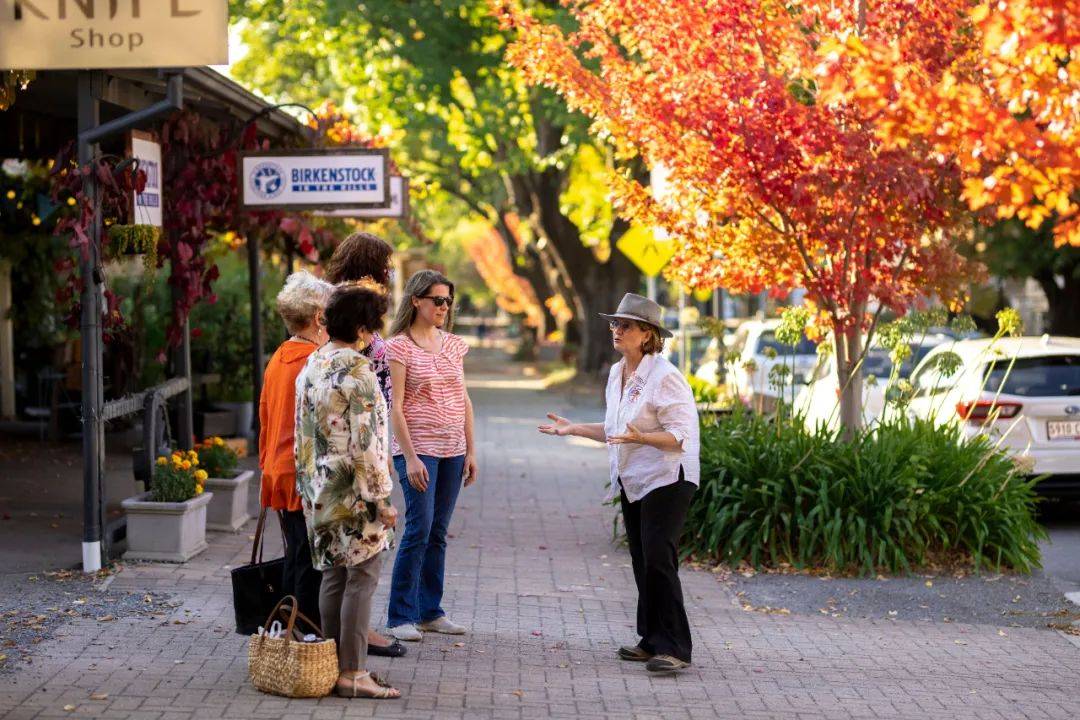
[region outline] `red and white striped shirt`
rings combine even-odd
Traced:
[[[385,340],[388,360],[405,366],[406,372],[402,408],[413,447],[417,454],[443,458],[465,455],[466,449],[465,422],[467,405],[463,360],[469,349],[467,344],[459,337],[450,333],[440,332],[442,343],[438,353],[433,353],[419,346],[405,333]],[[392,443],[392,453],[399,456],[403,452],[395,437]]]

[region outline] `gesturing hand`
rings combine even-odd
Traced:
[[[572,423],[567,419],[551,413],[546,416],[553,422],[550,424],[545,424],[538,426],[538,430],[544,434],[559,436],[568,436],[572,427]]]
[[[614,445],[623,444],[646,444],[644,434],[631,424],[628,423],[624,433],[610,436],[607,438],[607,442]]]

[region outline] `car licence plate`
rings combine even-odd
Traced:
[[[1049,421],[1047,424],[1047,435],[1049,440],[1071,440],[1080,439],[1080,420],[1072,420],[1068,421]]]

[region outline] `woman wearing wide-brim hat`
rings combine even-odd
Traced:
[[[659,354],[671,333],[662,327],[660,305],[644,297],[627,293],[615,313],[606,314],[613,336],[613,345],[623,358],[611,368],[607,385],[605,423],[578,424],[550,413],[551,423],[539,426],[540,433],[562,436],[573,435],[608,443],[611,486],[606,500],[620,499],[638,594],[637,631],[642,640],[617,650],[622,660],[645,662],[649,672],[672,672],[690,666],[692,645],[678,570],[678,543],[693,492],[699,483],[699,428],[695,401],[689,385],[677,368]]]

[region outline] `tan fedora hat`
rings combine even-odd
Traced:
[[[600,313],[601,317],[608,319],[621,319],[634,320],[654,326],[663,338],[671,338],[673,334],[662,326],[661,320],[662,316],[662,307],[657,303],[645,297],[631,293],[626,293],[622,299],[615,313],[610,314]]]

